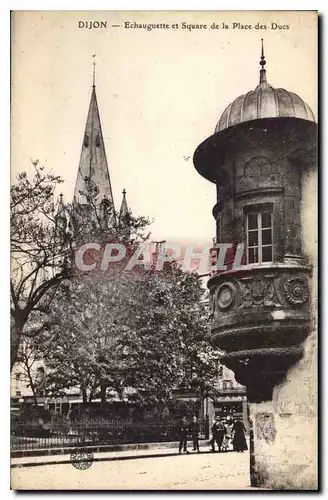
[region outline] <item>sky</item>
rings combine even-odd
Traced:
[[[201,177],[194,168],[192,158],[196,147],[213,132],[222,112],[232,100],[258,86],[261,36],[264,40],[268,82],[275,87],[281,87],[300,95],[317,115],[317,33],[316,14],[309,12],[238,11],[233,12],[217,11],[132,12],[106,11],[22,11],[13,13],[12,29],[11,140],[11,174],[13,179],[17,172],[32,170],[31,160],[39,159],[40,163],[66,181],[60,188],[67,203],[72,200],[92,86],[92,55],[96,54],[96,88],[109,169],[116,208],[121,204],[123,187],[127,192],[128,204],[135,215],[146,215],[154,220],[151,228],[153,240],[208,242],[215,236],[215,224],[211,212],[216,199],[215,186]],[[124,27],[126,23],[169,23],[170,29],[151,30]],[[79,22],[107,21],[107,28],[79,28]],[[182,29],[182,22],[192,25],[206,24],[207,29]],[[271,22],[284,28],[272,29]],[[268,28],[256,29],[257,23]],[[220,29],[210,29],[214,22]],[[173,29],[172,24],[179,24],[179,29]],[[229,27],[222,29],[222,22]]]

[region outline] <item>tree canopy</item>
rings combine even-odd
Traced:
[[[29,338],[23,353],[28,377],[33,385],[32,374],[33,351],[45,360],[45,372],[42,378],[42,395],[57,396],[73,388],[80,388],[84,403],[98,398],[105,402],[113,393],[120,398],[143,402],[164,403],[169,400],[174,389],[195,390],[205,394],[217,376],[218,356],[210,343],[207,312],[203,302],[204,291],[196,274],[184,272],[174,263],[165,265],[163,271],[147,270],[140,266],[128,271],[121,265],[102,271],[82,272],[73,268],[74,248],[88,241],[109,242],[125,242],[131,255],[139,242],[150,237],[144,232],[149,223],[147,217],[134,217],[131,212],[124,213],[124,220],[104,199],[96,206],[97,187],[90,184],[90,192],[86,193],[88,205],[78,206],[75,202],[65,207],[61,199],[55,204],[55,192],[62,179],[46,172],[34,162],[34,175],[30,180],[26,173],[19,174],[11,189],[11,229],[12,273],[11,288],[12,346],[12,365],[17,361],[18,348],[23,338]]]
[[[210,346],[206,309],[202,302],[203,292],[197,276],[173,267],[167,271],[136,273],[125,271],[118,273],[89,273],[61,284],[52,305],[52,313],[59,321],[59,333],[52,343],[44,343],[46,347],[44,354],[47,370],[47,388],[50,395],[59,395],[72,388],[77,387],[82,391],[84,403],[99,397],[104,402],[113,391],[121,399],[156,403],[169,401],[174,389],[181,387],[202,392],[217,376],[218,358],[214,349]]]
[[[57,186],[63,182],[61,178],[43,170],[35,161],[34,166],[34,173],[31,180],[25,172],[19,174],[16,181],[11,187],[11,319],[12,323],[11,336],[11,367],[16,362],[18,350],[23,333],[27,336],[37,335],[50,326],[48,321],[41,315],[47,312],[47,304],[42,302],[49,290],[60,283],[66,274],[64,252],[65,240],[59,236],[55,218],[55,211],[54,196]]]
[[[71,279],[74,275],[72,265],[76,246],[97,239],[103,242],[130,239],[131,243],[146,239],[148,235],[144,235],[144,228],[148,226],[149,220],[145,217],[134,217],[130,212],[125,214],[123,222],[109,203],[96,203],[97,195],[97,187],[88,182],[90,192],[86,193],[88,200],[88,206],[79,206],[75,203],[63,205],[62,197],[57,203],[56,192],[63,179],[44,170],[37,159],[33,164],[33,172],[30,176],[25,172],[18,174],[16,180],[11,187],[11,363],[11,368],[17,360],[18,349],[23,337],[37,337],[45,331],[52,331],[58,320],[49,314],[54,293],[62,280]]]

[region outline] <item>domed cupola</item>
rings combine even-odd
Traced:
[[[290,117],[303,119],[315,122],[314,115],[310,107],[296,94],[281,88],[275,88],[267,83],[265,66],[266,64],[263,47],[263,38],[262,40],[262,51],[260,65],[261,65],[259,85],[253,90],[236,98],[233,102],[228,105],[222,114],[215,128],[215,133],[219,132],[237,124],[257,119],[268,118]]]
[[[219,185],[227,185],[228,172],[225,166],[231,151],[255,144],[262,144],[271,142],[283,144],[293,143],[293,149],[301,151],[303,142],[308,140],[309,136],[316,137],[317,129],[314,114],[308,104],[303,101],[298,95],[285,89],[272,87],[267,81],[265,65],[266,66],[262,38],[261,43],[260,75],[259,83],[255,89],[238,97],[226,107],[221,116],[212,135],[200,144],[195,151],[193,159],[195,167],[200,174],[208,180]]]

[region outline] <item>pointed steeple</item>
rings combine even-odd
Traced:
[[[123,217],[124,217],[129,214],[129,211],[126,198],[126,191],[124,188],[122,192],[123,196],[121,206],[119,214],[119,218],[120,222],[122,221]]]
[[[55,216],[56,220],[61,220],[66,221],[67,219],[66,210],[65,205],[63,199],[63,195],[61,192],[60,194],[57,201],[57,205],[56,214]]]
[[[126,239],[130,239],[131,233],[129,214],[130,213],[127,202],[126,197],[126,191],[124,188],[122,192],[123,196],[119,214],[119,227],[121,234],[122,237]]]
[[[93,63],[93,83],[91,97],[87,119],[83,141],[78,171],[74,193],[74,197],[76,198],[76,202],[83,205],[88,204],[87,192],[98,206],[105,195],[108,199],[109,203],[114,207],[114,203],[103,137],[98,106],[96,94],[95,77],[95,63]]]
[[[69,218],[67,212],[63,199],[63,195],[61,192],[58,198],[56,210],[55,215],[56,227],[61,231],[65,232],[67,231]]]

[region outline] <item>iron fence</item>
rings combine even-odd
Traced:
[[[113,421],[111,422],[89,422],[69,423],[65,425],[51,426],[27,423],[15,423],[11,429],[11,447],[12,451],[31,450],[41,449],[99,445],[114,445],[138,443],[165,442],[178,441],[178,431],[179,421],[156,421],[148,422]],[[205,426],[201,424],[200,437],[206,437]]]

